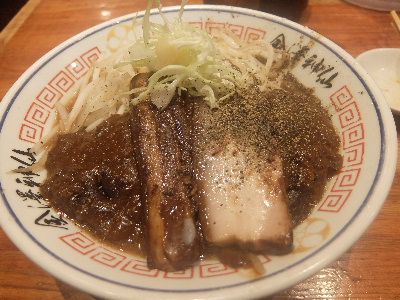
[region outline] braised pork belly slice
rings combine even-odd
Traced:
[[[274,156],[267,160],[262,160],[249,149],[245,149],[233,141],[219,144],[217,149],[203,149],[197,157],[196,163],[200,192],[200,217],[204,235],[207,242],[213,245],[222,247],[229,246],[256,252],[265,252],[278,254],[290,252],[292,245],[292,225],[288,207],[288,201],[283,181],[282,162],[278,156]]]
[[[199,240],[194,218],[195,208],[190,197],[191,187],[191,155],[183,140],[182,135],[186,134],[185,128],[186,116],[177,105],[171,105],[166,111],[160,112],[150,103],[141,103],[132,110],[131,124],[134,132],[136,153],[140,161],[140,171],[143,181],[143,191],[142,195],[147,213],[147,250],[149,267],[170,271],[183,269],[190,266],[199,259]]]
[[[241,102],[241,98],[236,98],[216,110],[212,110],[205,104],[201,102],[195,102],[193,115],[193,156],[197,187],[197,194],[199,206],[199,217],[204,238],[207,243],[220,248],[229,247],[252,252],[259,252],[265,254],[282,254],[290,252],[293,243],[292,220],[288,206],[288,197],[285,186],[282,161],[277,151],[273,150],[274,140],[266,141],[264,135],[258,131],[264,118],[258,118],[257,111],[247,110],[248,103]]]

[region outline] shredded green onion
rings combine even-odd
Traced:
[[[170,22],[163,12],[161,2],[156,0],[163,24],[152,23],[150,19],[153,0],[148,0],[145,14],[141,22],[135,16],[132,21],[132,27],[135,37],[135,41],[113,53],[96,61],[81,83],[74,103],[71,109],[67,110],[66,100],[57,104],[58,118],[57,128],[63,132],[74,132],[81,129],[92,130],[104,120],[113,114],[126,112],[132,106],[142,101],[151,101],[161,110],[166,108],[176,93],[180,94],[183,90],[193,95],[202,97],[211,108],[215,108],[224,100],[228,99],[236,92],[240,92],[251,86],[257,86],[262,90],[277,85],[269,77],[276,50],[268,43],[261,40],[249,43],[243,42],[230,30],[221,30],[211,35],[184,22],[182,17],[187,0],[183,0],[177,19]],[[151,73],[147,86],[130,89],[130,82],[135,75],[144,72]],[[142,36],[135,36],[137,26],[142,23]],[[45,140],[50,142],[56,133],[53,129],[50,136],[46,136]]]

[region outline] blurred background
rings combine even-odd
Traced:
[[[22,6],[28,2],[27,0],[1,0],[0,3],[0,31],[4,29],[4,28],[13,17],[22,7]]]

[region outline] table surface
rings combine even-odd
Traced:
[[[305,281],[270,298],[273,299],[300,298],[369,298],[400,299],[400,226],[398,217],[400,212],[400,175],[397,171],[392,188],[378,217],[358,242],[336,261]],[[89,27],[112,18],[145,8],[145,0],[121,0],[117,1],[107,0],[34,0],[35,4],[25,13],[16,30],[11,31],[0,57],[0,100],[23,72],[40,57],[61,42]],[[395,28],[388,13],[372,11],[354,6],[338,0],[309,0],[309,4],[298,21],[329,38],[355,56],[368,49],[384,47],[400,47],[400,35]],[[15,247],[0,228],[0,299],[93,299],[92,297],[60,282],[37,266]],[[164,0],[164,6],[179,4],[176,0]],[[399,130],[400,119],[396,118],[396,126]],[[202,3],[202,0],[196,0],[189,3]],[[248,3],[240,0],[234,3]],[[100,13],[107,10],[109,14]],[[396,167],[399,169],[399,160]]]

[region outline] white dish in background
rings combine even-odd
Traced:
[[[345,0],[345,1],[358,6],[370,9],[385,11],[398,10],[400,10],[400,1],[398,0]]]
[[[391,187],[397,160],[397,140],[393,118],[382,93],[367,73],[352,56],[332,42],[310,29],[290,21],[261,12],[228,6],[195,5],[186,7],[183,19],[210,32],[215,28],[227,26],[243,40],[262,38],[276,46],[287,50],[299,60],[292,72],[305,86],[312,88],[329,111],[340,138],[344,162],[340,173],[329,181],[324,195],[310,216],[294,230],[294,252],[284,256],[259,256],[267,272],[260,276],[227,267],[218,261],[207,259],[184,271],[172,273],[148,269],[145,259],[116,250],[93,239],[70,221],[63,219],[40,198],[38,187],[31,184],[43,181],[45,174],[23,176],[9,171],[31,163],[34,158],[27,150],[51,129],[55,103],[64,97],[69,97],[77,88],[82,77],[88,71],[90,63],[106,51],[114,51],[123,44],[123,38],[132,36],[131,22],[133,14],[106,22],[81,33],[63,43],[42,57],[23,74],[9,91],[0,104],[0,220],[2,228],[12,240],[26,255],[43,268],[60,279],[100,298],[112,299],[245,299],[266,296],[287,288],[310,276],[334,260],[353,245],[376,217]],[[165,7],[166,18],[178,16],[179,7]],[[152,19],[156,22],[162,21],[157,11],[152,10]],[[137,18],[143,18],[143,12],[139,12]]]
[[[400,49],[396,48],[381,48],[369,50],[359,55],[356,59],[362,65],[375,81],[380,89],[381,89],[387,101],[393,112],[400,114]]]

